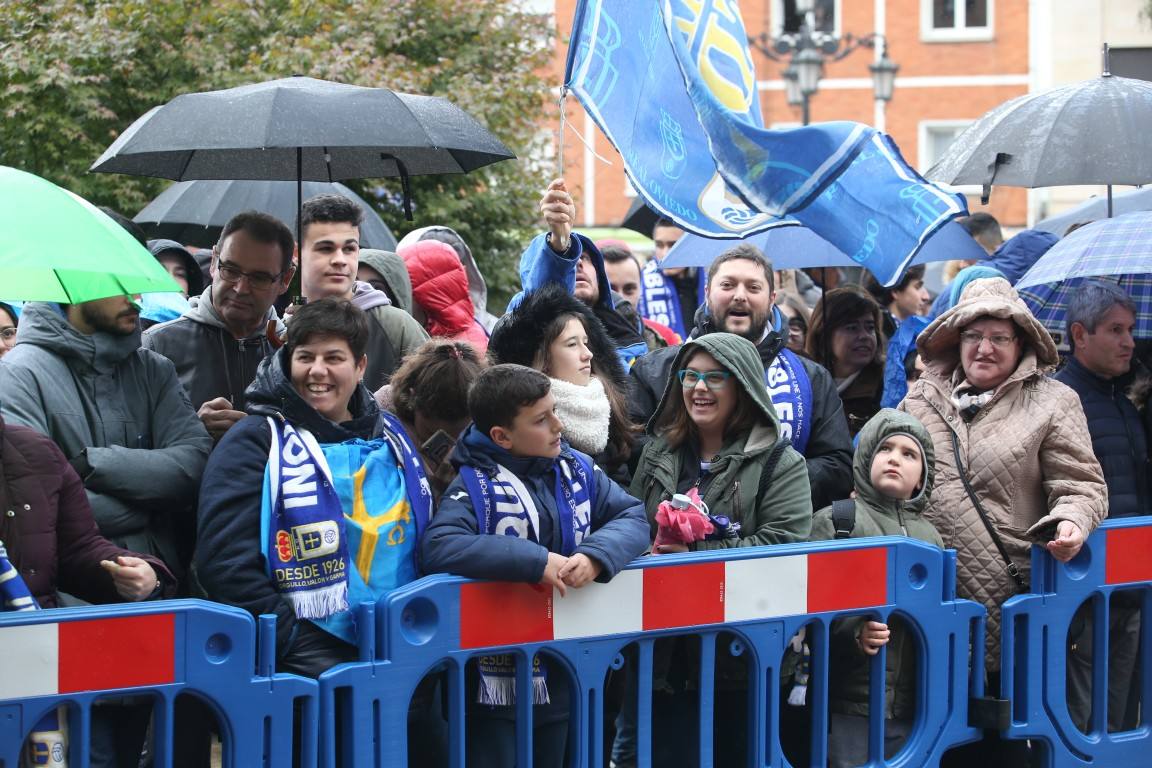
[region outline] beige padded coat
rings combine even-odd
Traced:
[[[937,318],[918,338],[917,345],[926,370],[899,406],[922,421],[932,437],[935,451],[936,483],[924,515],[936,526],[946,546],[957,550],[957,589],[960,596],[982,602],[988,611],[986,658],[988,671],[1000,670],[1000,604],[1018,591],[957,472],[953,443],[954,433],[972,486],[996,528],[1007,551],[1029,582],[1031,544],[1052,540],[1058,521],[1071,520],[1088,535],[1106,515],[1107,491],[1077,393],[1046,375],[1059,361],[1053,340],[1006,281],[1000,278],[973,281],[957,305]],[[965,423],[952,400],[953,390],[963,382],[959,334],[969,324],[986,316],[1012,320],[1027,341],[1016,369],[970,423]]]

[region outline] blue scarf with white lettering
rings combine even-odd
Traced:
[[[321,620],[348,610],[348,554],[340,498],[333,486],[330,470],[318,443],[307,430],[297,429],[284,420],[268,417],[272,438],[263,483],[261,518],[263,548],[273,584],[291,605],[297,618]]]
[[[494,476],[477,467],[465,466],[460,467],[460,476],[470,497],[481,532],[485,534],[516,536],[539,543],[539,513],[529,491],[517,476],[498,463]],[[590,528],[593,468],[581,455],[573,453],[570,458],[560,455],[554,462],[554,495],[558,512],[562,546],[559,554],[571,556],[587,534]]]
[[[50,710],[36,723],[28,737],[25,747],[34,765],[64,765],[63,757],[66,750],[67,714],[66,708],[62,706]],[[4,545],[0,541],[0,611],[36,611],[41,609],[18,571],[9,560]]]
[[[491,474],[474,466],[461,466],[459,472],[471,501],[481,534],[514,536],[539,543],[539,511],[529,491],[518,477],[502,465],[497,464],[495,473]],[[581,454],[572,453],[571,458],[561,455],[553,463],[555,499],[562,544],[560,555],[571,556],[590,530],[591,501],[595,493],[593,482],[594,468]],[[512,655],[481,656],[478,666],[480,677],[477,703],[493,706],[510,706],[515,704],[515,663]],[[550,702],[546,681],[547,665],[537,655],[533,660],[533,702],[538,705]]]
[[[683,339],[688,339],[692,328],[685,328],[679,294],[674,280],[666,276],[659,267],[659,263],[653,259],[644,266],[641,277],[641,290],[639,308],[641,316],[670,328]],[[698,272],[697,281],[698,306],[704,302],[703,275]]]
[[[798,452],[804,453],[811,433],[812,407],[812,391],[810,379],[799,357],[789,349],[784,347],[765,371],[765,384],[779,421],[782,434]]]
[[[0,542],[0,611],[34,611],[39,607],[23,579],[15,567],[9,560],[2,542]]]

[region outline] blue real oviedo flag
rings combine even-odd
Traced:
[[[692,232],[712,238],[741,238],[774,226],[803,224],[889,284],[896,281],[925,240],[950,219],[967,212],[963,197],[943,192],[909,167],[890,138],[861,123],[838,121],[785,130],[765,129],[744,25],[735,0],[582,0],[576,11],[564,81],[620,153],[630,180],[652,208]]]

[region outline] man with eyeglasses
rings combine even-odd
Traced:
[[[294,239],[286,225],[274,217],[254,210],[235,215],[225,226],[218,243],[213,249],[211,270],[212,282],[200,295],[189,300],[191,307],[181,318],[149,328],[143,336],[143,346],[172,360],[180,380],[205,427],[216,441],[245,414],[245,391],[254,379],[259,363],[274,350],[284,328],[272,304],[288,289],[295,270],[293,263]]]

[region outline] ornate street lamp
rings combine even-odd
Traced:
[[[887,54],[887,47],[885,37],[878,33],[860,37],[847,34],[842,37],[825,32],[814,31],[814,0],[796,0],[796,10],[805,17],[798,33],[785,33],[773,38],[764,33],[755,38],[749,38],[750,45],[771,60],[788,63],[782,74],[785,84],[788,105],[801,107],[803,124],[809,124],[809,100],[818,90],[826,62],[839,61],[861,47],[874,49],[879,45],[880,57],[868,67],[872,75],[875,100],[886,102],[892,98],[895,77],[899,67]]]

